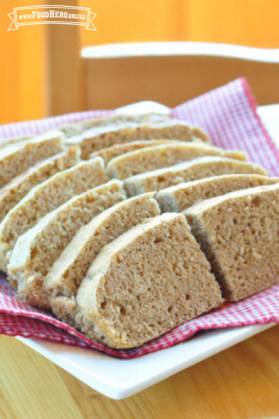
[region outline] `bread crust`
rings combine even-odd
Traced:
[[[186,210],[190,207],[204,200],[238,190],[251,188],[252,187],[274,184],[279,182],[279,178],[267,178],[269,177],[253,174],[235,174],[231,175],[216,176],[210,178],[200,179],[195,181],[184,183],[161,190],[156,194],[156,198],[163,212],[181,212]]]
[[[63,134],[58,131],[52,131],[34,138],[29,141],[21,142],[9,145],[0,149],[0,189],[13,178],[29,168],[39,161],[47,158],[61,152],[63,145]]]
[[[8,268],[8,275],[18,282],[18,295],[28,303],[41,308],[50,308],[47,296],[44,290],[44,286],[45,278],[50,268],[80,228],[101,212],[126,198],[122,182],[114,180],[74,197],[41,219],[34,227],[30,229],[17,240]]]
[[[206,200],[188,209],[185,214],[191,226],[192,231],[211,264],[213,271],[221,286],[224,297],[229,301],[237,301],[252,295],[265,289],[278,282],[279,274],[279,244],[278,240],[279,222],[278,214],[279,206],[279,183],[273,185],[263,186],[229,193],[225,195]]]
[[[118,125],[134,126],[144,124],[153,124],[166,121],[170,119],[169,114],[164,114],[148,113],[146,114],[115,114],[108,116],[97,118],[90,118],[80,122],[69,124],[65,124],[58,127],[58,129],[62,131],[65,134],[66,138],[80,134],[87,130],[94,128],[104,127],[109,126],[114,127]]]
[[[66,139],[65,144],[69,146],[77,145],[81,147],[83,159],[88,159],[93,152],[121,143],[128,143],[139,140],[172,139],[183,141],[199,141],[210,142],[210,140],[206,133],[199,127],[194,127],[186,123],[180,121],[170,120],[170,121],[152,125],[139,125],[135,127],[128,127],[125,125],[120,125],[116,127],[104,127],[96,128],[87,131],[82,134]]]
[[[72,167],[80,162],[80,149],[77,147],[71,147],[66,151],[62,152],[54,156],[39,162],[24,172],[14,178],[0,190],[0,221],[2,221],[5,216],[20,200],[24,198],[31,189],[43,182],[55,174],[68,169]]]
[[[46,278],[46,289],[53,312],[61,319],[75,326],[76,310],[76,294],[80,284],[85,276],[88,269],[103,247],[134,226],[138,224],[145,219],[154,217],[160,214],[160,209],[154,197],[154,193],[149,193],[137,197],[128,199],[115,205],[94,218],[91,222],[79,230],[77,234],[58,259],[51,268]]]
[[[77,298],[79,313],[77,317],[77,322],[81,331],[90,337],[94,338],[111,347],[121,349],[138,346],[168,331],[179,324],[220,305],[223,301],[218,284],[210,271],[210,266],[192,235],[183,215],[179,214],[164,214],[143,222],[122,235],[110,244],[104,247],[89,269],[78,291]]]
[[[131,151],[113,159],[108,164],[106,170],[107,173],[110,178],[117,178],[121,180],[134,176],[138,174],[153,171],[162,168],[168,167],[198,158],[206,156],[216,156],[228,158],[232,158],[243,161],[247,160],[247,156],[244,152],[238,151],[226,151],[217,147],[210,146],[205,143],[192,143],[176,142],[161,145],[157,145],[138,150]]]
[[[261,167],[253,163],[244,162],[220,157],[203,157],[179,164],[174,166],[140,174],[129,178],[124,181],[125,186],[128,196],[134,196],[143,193],[154,191],[159,191],[178,184],[204,178],[228,174],[257,174],[267,176],[268,172]]]
[[[31,190],[5,217],[0,225],[0,268],[5,272],[14,246],[19,236],[23,234],[31,228],[44,216],[64,203],[71,198],[108,181],[108,179],[104,171],[104,164],[101,158],[97,158],[87,162],[83,162],[65,171],[56,174]]]

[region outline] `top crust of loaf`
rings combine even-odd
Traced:
[[[51,268],[46,279],[46,288],[52,310],[60,319],[75,326],[76,318],[76,302],[75,298],[77,290],[80,284],[85,276],[88,269],[103,247],[111,242],[125,232],[145,219],[154,217],[160,214],[160,209],[154,197],[154,193],[148,193],[135,198],[128,199],[114,206],[98,215],[88,224],[80,229],[74,238]]]
[[[53,211],[50,212],[40,219],[38,223],[34,227],[30,229],[24,234],[25,238],[23,238],[23,235],[19,238],[16,245],[17,249],[15,248],[10,261],[9,269],[13,275],[13,269],[17,270],[23,266],[24,266],[25,261],[30,255],[30,251],[29,247],[37,236],[41,234],[44,229],[51,223],[49,222],[55,222],[57,215],[66,213],[70,209],[79,203],[82,197],[90,193],[92,199],[101,196],[105,193],[109,192],[119,194],[119,199],[125,199],[125,193],[123,189],[123,183],[117,180],[113,180],[106,183],[74,197]]]
[[[277,182],[276,184],[259,186],[258,187],[245,189],[231,192],[224,195],[211,198],[203,201],[194,205],[185,212],[186,215],[194,214],[196,215],[201,214],[209,209],[221,204],[224,202],[231,200],[236,199],[243,197],[251,197],[263,193],[268,193],[271,191],[275,191],[279,190],[279,185]]]
[[[163,212],[180,212],[203,200],[228,193],[237,190],[266,185],[274,184],[279,182],[279,178],[270,178],[258,175],[243,174],[225,175],[202,179],[177,185],[164,189],[157,193],[156,198]]]
[[[62,294],[70,297],[75,294],[77,285],[76,276],[74,272],[74,278],[71,271],[73,263],[79,255],[82,257],[83,252],[87,251],[90,255],[91,264],[97,255],[96,253],[95,244],[99,246],[99,237],[100,235],[109,242],[137,224],[147,218],[154,217],[160,214],[160,210],[156,200],[154,198],[155,193],[148,193],[140,196],[128,199],[117,204],[98,215],[89,223],[80,229],[79,231],[52,268],[49,273],[46,283],[46,288],[54,295]],[[89,241],[92,241],[94,251],[87,249]],[[127,213],[128,219],[124,218]]]
[[[39,136],[29,141],[14,144],[1,148],[0,165],[0,187],[2,187],[11,180],[11,179],[35,164],[39,161],[54,155],[62,151],[62,144],[63,134],[57,131],[52,131],[50,132]]]
[[[98,156],[103,158],[105,163],[106,164],[114,158],[136,150],[143,149],[147,147],[171,143],[176,143],[176,142],[180,143],[181,142],[169,139],[162,140],[143,140],[133,141],[129,143],[117,144],[110,147],[104,148],[91,154],[89,158],[93,158]]]
[[[25,141],[28,140],[32,139],[34,137],[31,135],[24,135],[26,136],[11,137],[13,138],[4,139],[0,139],[0,148],[8,146],[13,144],[17,144]]]
[[[279,250],[278,234],[279,226],[278,212],[279,204],[279,184],[258,187],[229,193],[220,197],[215,197],[197,204],[185,211],[187,219],[191,225],[192,231],[203,249],[222,288],[223,294],[228,301],[236,301],[245,298],[271,286],[278,282],[279,272],[278,254]]]
[[[14,249],[12,255],[8,269],[9,274],[19,282],[18,295],[30,304],[40,307],[49,308],[48,300],[45,295],[43,284],[46,275],[52,265],[72,239],[80,227],[88,223],[96,215],[126,198],[122,182],[114,180],[98,187],[89,190],[79,195],[74,197],[42,218],[37,224],[18,239]]]
[[[87,119],[76,123],[69,124],[65,124],[58,127],[58,129],[65,133],[67,138],[76,135],[80,134],[85,131],[97,127],[116,126],[120,124],[123,125],[125,122],[125,125],[132,126],[144,123],[158,123],[167,120],[171,117],[167,114],[163,114],[149,113],[147,114],[116,114],[104,117]]]
[[[210,266],[190,232],[189,227],[182,215],[172,214],[164,214],[142,223],[128,231],[108,245],[104,247],[91,266],[78,291],[77,300],[80,311],[78,318],[80,329],[90,336],[94,336],[110,346],[118,348],[128,348],[137,346],[167,331],[181,323],[210,309],[219,305],[222,301],[218,285],[210,271]]]
[[[79,135],[74,136],[66,139],[66,143],[72,145],[80,145],[82,140],[89,140],[98,137],[102,134],[108,134],[112,135],[119,132],[123,131],[123,133],[134,133],[135,131],[144,132],[148,130],[157,129],[162,129],[166,127],[172,127],[179,126],[189,128],[196,128],[202,132],[204,131],[197,127],[193,127],[185,121],[170,119],[167,120],[164,120],[157,123],[151,124],[133,124],[129,125],[123,121],[116,125],[100,125],[87,130],[83,132]],[[100,148],[96,149],[96,151],[100,150],[103,148],[100,143]],[[197,131],[195,135],[198,135],[199,131]],[[141,139],[149,139],[147,138],[138,138]],[[113,142],[110,146],[114,145]],[[155,138],[149,138],[152,139],[157,139]],[[127,142],[126,140],[122,143]],[[209,140],[205,142],[210,142]]]
[[[166,168],[160,169],[150,172],[140,174],[124,180],[124,184],[129,197],[146,192],[157,191],[182,183],[204,178],[227,174],[257,174],[265,176],[269,173],[265,169],[253,163],[244,162],[220,157],[203,157],[196,159]]]
[[[158,124],[150,125],[139,125],[135,127],[128,127],[124,125],[120,125],[112,129],[112,127],[102,127],[89,130],[80,135],[66,139],[65,144],[69,146],[72,145],[79,145],[82,150],[82,158],[87,159],[95,151],[120,143],[126,143],[137,140],[160,139],[173,139],[185,141],[193,141],[200,140],[206,142],[210,142],[209,138],[199,127],[193,127],[186,123],[180,121],[170,120],[170,121]]]
[[[80,149],[77,147],[70,147],[68,150],[37,163],[26,171],[14,178],[0,190],[0,221],[2,221],[8,211],[12,208],[34,187],[43,182],[55,174],[68,169],[79,163],[80,159]]]
[[[108,179],[104,171],[104,162],[100,157],[87,162],[83,162],[63,172],[58,173],[34,188],[5,216],[0,226],[0,268],[5,271],[9,257],[9,252],[13,247],[18,237],[35,225],[37,221],[47,213],[55,209],[74,196],[107,182]]]
[[[109,177],[114,177],[122,180],[135,175],[142,173],[153,171],[160,168],[169,167],[183,162],[188,161],[205,156],[210,156],[231,157],[231,152],[203,143],[190,143],[176,142],[148,147],[143,149],[129,152],[121,156],[115,158],[110,161],[107,167],[107,173]],[[240,160],[245,160],[246,154],[239,151]],[[237,152],[232,153],[237,157]]]
[[[0,160],[1,160],[7,156],[13,155],[16,153],[24,151],[30,149],[31,147],[34,148],[34,145],[39,144],[46,141],[59,139],[58,140],[58,144],[59,142],[62,146],[62,141],[64,138],[64,134],[57,130],[51,130],[36,137],[32,137],[30,140],[26,141],[19,141],[19,143],[12,143],[5,145],[1,151]],[[63,151],[61,147],[59,151]],[[50,153],[49,158],[51,155]]]

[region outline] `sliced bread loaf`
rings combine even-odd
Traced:
[[[0,148],[23,142],[24,142],[34,137],[30,135],[26,135],[24,136],[13,137],[11,138],[5,139],[1,139],[0,142]]]
[[[18,284],[18,295],[28,303],[43,308],[49,308],[49,304],[48,299],[44,291],[43,282],[51,267],[74,236],[80,227],[86,224],[95,216],[110,207],[126,198],[122,182],[115,180],[88,191],[71,199],[61,206],[48,214],[37,223],[34,227],[29,230],[18,239],[12,254],[8,268],[8,273]]]
[[[77,297],[78,311],[76,321],[80,329],[91,338],[95,338],[109,346],[116,348],[130,348],[138,346],[157,337],[182,323],[191,319],[220,305],[222,301],[220,290],[216,280],[210,271],[210,266],[191,233],[183,214],[163,214],[140,224],[122,235],[110,244],[104,247],[91,266],[78,291]]]
[[[32,189],[5,217],[0,225],[0,268],[5,272],[10,253],[14,246],[19,236],[23,234],[36,224],[40,218],[61,205],[73,197],[108,181],[104,171],[104,164],[102,158],[97,158],[86,162],[80,163],[72,168],[53,176],[41,184]]]
[[[246,189],[259,186],[275,184],[279,182],[279,178],[269,178],[264,176],[243,174],[237,175],[225,175],[202,179],[191,182],[184,183],[162,190],[156,194],[156,199],[158,202],[163,213],[168,212],[181,212],[195,204],[206,199],[226,194],[227,193],[243,189]]]
[[[154,197],[154,193],[148,193],[122,202],[105,211],[96,217],[88,224],[80,229],[77,234],[61,255],[50,269],[45,281],[47,292],[52,310],[59,318],[75,326],[76,308],[76,293],[79,286],[85,276],[88,269],[103,247],[125,232],[145,219],[154,217],[160,214],[160,209]]]
[[[189,124],[179,121],[171,120],[167,122],[154,125],[141,125],[134,127],[128,127],[124,125],[120,125],[114,128],[108,127],[97,128],[87,131],[81,135],[69,138],[64,143],[69,146],[76,145],[80,146],[82,150],[82,158],[87,159],[95,151],[115,145],[113,144],[128,143],[138,140],[159,139],[174,139],[188,142],[198,140],[209,142],[209,138],[200,128],[191,126]]]
[[[138,174],[152,171],[158,169],[172,166],[183,162],[188,161],[205,156],[218,156],[232,158],[240,157],[240,160],[246,160],[247,158],[246,153],[239,151],[228,151],[215,147],[209,145],[205,143],[177,143],[173,144],[169,143],[150,147],[130,152],[113,159],[108,163],[106,171],[109,177],[123,180],[127,178]]]
[[[128,126],[133,126],[143,124],[151,124],[163,122],[170,119],[170,116],[167,114],[163,114],[150,113],[146,114],[116,114],[104,117],[87,119],[83,121],[75,123],[69,124],[65,124],[58,127],[58,129],[62,131],[65,134],[66,138],[80,134],[87,130],[94,128],[100,127],[115,126],[124,124]]]
[[[245,298],[269,287],[274,284],[279,282],[279,241],[278,237],[279,227],[279,218],[278,214],[279,204],[279,184],[275,184],[233,192],[219,197],[209,199],[188,209],[185,213],[188,220],[191,225],[192,231],[209,261],[220,284],[224,297],[230,301],[236,301]]]
[[[62,151],[62,140],[63,136],[61,132],[57,131],[52,131],[42,135],[41,135],[29,141],[22,143],[9,145],[1,149],[0,158],[0,188],[7,184],[11,179],[29,168],[39,161],[54,155]]]
[[[154,191],[159,191],[174,185],[199,179],[227,174],[257,174],[265,176],[268,174],[266,170],[255,164],[219,157],[203,157],[187,162],[181,163],[177,165],[137,175],[125,180],[125,187],[129,196],[134,196],[142,193]]]
[[[80,161],[80,149],[77,147],[70,147],[68,150],[51,157],[40,162],[14,178],[0,190],[0,223],[12,207],[14,207],[32,188],[38,185],[57,173],[72,167]]]
[[[102,149],[91,154],[89,158],[94,158],[98,156],[103,158],[106,166],[113,158],[123,155],[132,151],[138,150],[153,146],[171,143],[176,143],[176,142],[176,140],[144,140],[134,141],[130,143],[116,144],[110,147]]]

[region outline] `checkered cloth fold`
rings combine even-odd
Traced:
[[[4,276],[0,273],[0,333],[12,336],[17,335],[95,350],[124,359],[134,358],[166,348],[186,340],[199,331],[258,324],[266,324],[272,322],[279,322],[279,284],[267,290],[238,303],[225,304],[222,308],[201,316],[178,327],[157,339],[138,348],[132,350],[120,351],[111,349],[92,341],[82,334],[57,319],[48,312],[34,308],[15,298],[15,293],[8,284]],[[238,79],[226,85],[181,105],[171,110],[172,117],[188,121],[193,124],[202,126],[210,135],[214,145],[227,149],[240,148],[248,153],[250,160],[266,167],[272,176],[279,176],[279,153],[277,149],[256,112],[256,104],[245,79]],[[35,135],[64,123],[77,122],[88,118],[111,114],[114,111],[90,111],[65,115],[34,121],[4,125],[0,129],[0,138],[7,138],[31,133]]]

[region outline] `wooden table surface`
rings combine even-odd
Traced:
[[[80,419],[129,419],[170,419],[199,418],[206,419],[279,418],[279,325],[278,325],[198,364],[130,398],[119,401],[112,400],[93,390],[63,370],[12,337],[0,336],[0,357],[1,361],[0,376],[0,419],[43,419],[47,418]]]
[[[0,419],[83,419],[152,419],[193,419],[197,418],[208,419],[240,419],[279,418],[279,325],[278,325],[169,378],[162,382],[130,398],[119,401],[112,400],[93,390],[22,343],[12,337],[0,336]],[[279,147],[279,105],[260,108],[261,114]]]

